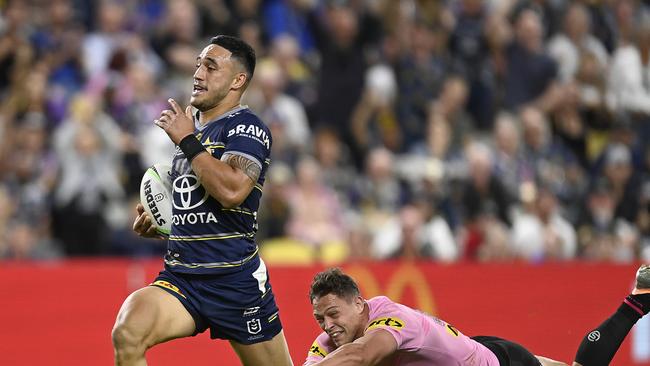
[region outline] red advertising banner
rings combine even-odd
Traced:
[[[428,312],[444,319],[467,335],[494,335],[516,341],[535,353],[570,363],[583,335],[597,325],[614,311],[631,288],[636,266],[586,263],[570,263],[535,265],[525,264],[464,264],[396,263],[356,263],[344,265],[343,269],[357,280],[365,297],[383,294],[395,300]],[[92,260],[48,263],[3,263],[0,269],[0,365],[112,365],[111,329],[119,307],[128,293],[150,282],[161,267],[161,261]],[[269,266],[270,276],[294,363],[301,366],[308,349],[319,330],[312,316],[308,296],[308,288],[313,275],[325,267],[319,266],[297,267]],[[176,365],[180,362],[193,365],[239,365],[227,342],[210,340],[206,333],[193,338],[177,340],[156,347],[149,352],[147,357],[151,365]],[[612,364],[620,366],[650,365],[650,319],[643,319],[627,339]]]

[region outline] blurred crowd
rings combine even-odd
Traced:
[[[156,256],[164,251],[164,242],[137,238],[131,231],[142,173],[151,164],[170,161],[174,147],[165,134],[152,123],[171,97],[187,105],[197,54],[214,34],[235,34],[253,45],[258,55],[257,70],[244,102],[270,126],[275,141],[260,210],[258,240],[270,258],[286,261],[416,259],[439,261],[552,261],[578,259],[604,261],[650,260],[650,75],[650,1],[623,0],[0,0],[0,259],[43,259],[95,255]]]

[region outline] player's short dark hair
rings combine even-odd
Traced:
[[[331,268],[315,275],[310,290],[310,302],[317,298],[325,296],[329,294],[333,294],[341,298],[349,300],[360,295],[359,289],[355,281],[351,277],[344,273],[338,268]]]
[[[233,58],[237,59],[244,67],[247,74],[247,84],[252,78],[256,64],[256,57],[254,49],[247,43],[241,39],[236,37],[225,35],[219,35],[214,37],[210,40],[210,44],[214,44],[222,47],[231,52]]]

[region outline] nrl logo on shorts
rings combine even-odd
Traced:
[[[257,318],[246,322],[247,326],[247,329],[250,334],[256,334],[260,333],[261,329],[261,323],[259,318]]]

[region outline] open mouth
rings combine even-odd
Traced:
[[[329,333],[329,334],[332,339],[336,339],[337,338],[341,335],[342,335],[343,331],[336,331]]]
[[[207,91],[207,89],[200,85],[196,84],[193,85],[192,96],[195,96],[200,94],[206,91]]]

